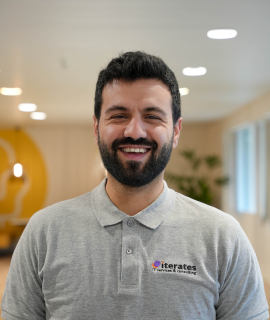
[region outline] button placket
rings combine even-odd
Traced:
[[[124,219],[123,223],[122,236],[122,250],[121,281],[121,286],[138,286],[138,261],[137,252],[138,240],[136,232],[135,223],[133,219],[127,218],[129,219]]]

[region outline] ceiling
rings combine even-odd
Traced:
[[[95,84],[99,72],[112,58],[125,51],[141,50],[161,57],[175,73],[180,87],[189,87],[190,94],[182,97],[182,112],[184,121],[206,121],[219,119],[270,91],[270,0],[264,0],[214,0],[162,0],[97,0],[0,0],[0,87],[20,87],[23,91],[22,95],[14,97],[0,95],[0,127],[17,126],[67,124],[89,124],[92,118]],[[40,111],[47,113],[47,120],[37,121],[30,119],[29,113],[18,111],[18,104],[24,102],[35,103]],[[226,28],[236,29],[238,33],[236,38],[228,40],[212,40],[205,35],[209,29]],[[183,76],[182,68],[204,66],[208,70],[204,76],[194,77]]]

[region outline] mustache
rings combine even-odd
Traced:
[[[130,137],[125,137],[127,138],[117,139],[112,143],[112,150],[116,153],[120,145],[126,145],[124,144],[133,145],[138,145],[147,146],[151,147],[154,151],[156,150],[158,146],[155,140],[151,141],[145,138],[140,138],[136,140]]]

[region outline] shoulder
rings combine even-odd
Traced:
[[[57,225],[58,222],[63,224],[65,221],[78,219],[78,216],[84,216],[88,212],[91,205],[91,201],[92,191],[77,197],[56,203],[41,210],[35,213],[30,219],[29,223],[35,228],[39,226],[52,224]]]
[[[172,191],[176,194],[174,207],[173,210],[173,219],[181,221],[182,223],[186,221],[186,223],[193,225],[195,229],[200,231],[203,230],[208,234],[217,235],[217,233],[229,236],[233,236],[235,241],[238,233],[242,229],[238,221],[232,216],[216,208],[206,204],[200,202],[190,198],[182,194]]]
[[[214,223],[215,222],[226,222],[233,225],[239,225],[239,222],[232,216],[216,208],[190,198],[182,194],[175,192],[176,194],[175,209],[180,210],[186,216],[191,217],[195,219],[206,220],[210,220]]]

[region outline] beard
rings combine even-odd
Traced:
[[[157,151],[158,147],[157,143],[154,141],[150,141],[144,138],[140,138],[136,140],[130,137],[115,140],[111,146],[111,152],[108,145],[100,139],[99,132],[98,135],[98,143],[101,156],[104,165],[108,172],[119,182],[124,185],[131,187],[141,187],[146,185],[153,181],[158,175],[160,175],[165,168],[171,156],[173,140],[173,135],[170,141],[162,146],[159,152]],[[122,146],[126,144],[131,145],[142,145],[151,147],[150,153],[150,157],[144,165],[139,161],[127,161],[124,163],[120,160],[117,154],[120,145]]]

